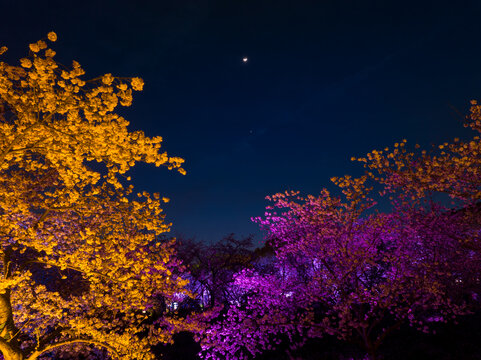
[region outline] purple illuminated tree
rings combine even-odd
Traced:
[[[270,274],[260,274],[253,271],[245,271],[238,274],[235,285],[245,291],[245,302],[231,306],[221,320],[208,330],[204,346],[206,353],[213,358],[245,359],[272,347],[287,338],[293,347],[301,345],[308,338],[322,337],[327,334],[358,343],[372,360],[377,358],[379,347],[388,335],[405,323],[427,333],[431,322],[446,321],[464,312],[464,298],[455,298],[455,284],[460,275],[458,270],[474,261],[467,249],[459,246],[459,239],[471,236],[473,228],[471,223],[463,221],[464,215],[459,212],[446,212],[443,207],[412,206],[404,201],[393,202],[393,212],[385,214],[374,211],[375,201],[368,196],[371,190],[366,186],[367,176],[357,179],[347,176],[333,181],[342,189],[343,197],[334,197],[326,189],[318,196],[299,197],[297,193],[277,194],[269,198],[273,203],[263,218],[254,219],[267,231],[267,236],[276,253],[276,270]]]
[[[380,345],[389,334],[405,323],[426,332],[433,322],[445,322],[479,305],[481,252],[480,240],[481,220],[481,171],[481,143],[479,135],[465,141],[456,138],[452,143],[444,143],[428,151],[423,150],[407,151],[405,140],[395,144],[393,149],[376,150],[357,160],[365,163],[366,175],[356,180],[348,176],[330,179],[342,190],[343,197],[334,197],[324,189],[319,196],[299,197],[297,193],[277,194],[271,197],[274,206],[268,208],[264,217],[255,219],[267,232],[267,238],[276,253],[275,271],[268,274],[245,270],[237,275],[235,285],[244,290],[246,301],[231,307],[215,326],[208,330],[203,349],[212,357],[249,358],[287,339],[295,346],[308,338],[331,334],[338,338],[359,342],[371,359],[376,359]],[[388,197],[390,205],[388,213],[376,213],[369,183],[380,189],[380,195]],[[481,133],[481,106],[472,100],[471,113],[465,126]]]

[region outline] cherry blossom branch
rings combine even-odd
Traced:
[[[105,348],[114,355],[119,360],[121,356],[116,349],[109,345],[105,343],[98,341],[87,339],[72,339],[70,340],[62,341],[57,343],[45,346],[44,349],[36,350],[24,360],[36,360],[39,356],[56,348],[57,348],[78,343],[82,343],[94,345]]]

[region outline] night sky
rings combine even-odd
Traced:
[[[286,190],[298,190],[316,195],[324,186],[333,189],[328,178],[345,174],[360,175],[363,167],[350,161],[351,156],[361,156],[405,138],[412,144],[418,142],[423,146],[469,135],[461,125],[470,99],[481,99],[481,1],[346,1],[342,0],[296,1],[233,0],[79,1],[38,1],[4,0],[0,3],[0,45],[8,45],[7,62],[27,55],[27,46],[54,30],[60,39],[53,45],[58,61],[67,65],[74,59],[80,62],[90,78],[109,72],[117,76],[140,76],[146,81],[144,92],[135,94],[133,106],[120,112],[131,122],[131,130],[141,129],[151,136],[160,135],[169,154],[185,158],[187,176],[150,166],[139,165],[131,173],[138,190],[158,191],[172,200],[165,208],[168,220],[173,222],[172,233],[207,241],[215,241],[232,232],[240,236],[254,234],[261,240],[257,226],[249,218],[263,214],[266,195]]]

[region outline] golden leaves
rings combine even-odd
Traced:
[[[131,83],[133,90],[138,91],[142,91],[143,89],[144,83],[142,79],[140,78],[134,77],[133,79],[132,77]]]
[[[52,32],[49,32],[47,36],[50,41],[53,42],[57,41],[57,34],[55,32],[51,31]]]
[[[55,56],[56,54],[56,52],[50,49],[47,49],[45,52],[45,54],[46,56],[51,58]]]
[[[30,44],[29,47],[32,52],[36,53],[40,51],[40,48],[38,44],[36,43],[32,44]]]
[[[128,346],[148,351],[135,334],[142,328],[141,322],[133,314],[144,308],[146,299],[156,293],[168,297],[177,292],[183,292],[184,281],[176,276],[173,246],[155,243],[156,236],[169,230],[170,224],[165,223],[162,207],[168,199],[157,194],[142,193],[136,201],[132,200],[133,186],[125,186],[126,172],[139,161],[160,165],[185,173],[181,166],[184,160],[160,151],[162,137],[147,137],[142,131],[128,132],[128,121],[115,112],[119,105],[128,106],[132,103],[132,90],[141,91],[145,82],[139,78],[124,80],[109,73],[100,78],[88,80],[83,78],[85,72],[76,60],[70,68],[61,66],[53,59],[55,53],[43,40],[29,45],[32,54],[20,60],[20,65],[13,66],[0,62],[0,103],[17,116],[6,121],[0,117],[0,172],[5,176],[0,176],[0,227],[21,250],[31,249],[35,253],[41,254],[36,260],[61,271],[58,281],[70,279],[82,273],[82,281],[88,283],[89,292],[77,293],[66,299],[29,279],[27,286],[17,280],[6,283],[12,291],[14,301],[26,312],[15,316],[24,325],[28,319],[34,319],[24,329],[41,332],[49,326],[65,326],[76,333],[112,343],[122,338],[121,353]],[[122,336],[114,336],[108,323],[98,317],[98,303],[112,311],[125,313]],[[49,41],[56,41],[56,34],[52,32],[47,35]],[[98,167],[91,167],[92,162],[101,163]]]
[[[32,67],[32,63],[29,59],[25,58],[21,58],[23,59],[20,59],[21,66],[25,68],[30,68]]]
[[[35,43],[30,44],[29,47],[32,52],[37,53],[42,50],[47,48],[47,44],[42,40],[40,40]]]
[[[405,146],[406,140],[396,144],[392,152],[373,151],[367,155],[367,159],[358,159],[366,163],[365,168],[369,170],[367,174],[374,180],[383,184],[387,190],[382,193],[396,193],[402,198],[419,201],[435,193],[445,193],[457,201],[472,201],[481,199],[481,192],[478,191],[480,179],[478,172],[480,162],[481,146],[478,135],[467,141],[454,138],[451,143],[445,142],[437,145],[428,150],[422,149],[419,144],[415,144],[413,151],[409,151]],[[465,126],[481,133],[481,108],[476,101],[471,101],[470,116]]]
[[[111,85],[114,79],[112,75],[113,74],[107,73],[109,74],[105,74],[102,78],[102,83],[106,85]]]

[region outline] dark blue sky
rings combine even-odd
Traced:
[[[468,134],[454,108],[466,115],[469,99],[481,99],[481,1],[344,1],[184,0],[63,2],[8,0],[1,2],[0,44],[10,48],[7,58],[12,60],[25,55],[27,44],[45,36],[48,31],[56,31],[60,39],[55,45],[58,61],[68,64],[74,59],[80,62],[90,77],[109,72],[119,76],[141,76],[146,82],[145,91],[136,96],[132,107],[122,112],[131,122],[132,129],[141,129],[151,136],[164,136],[164,147],[169,153],[186,158],[187,176],[141,165],[133,171],[134,183],[139,189],[158,191],[172,199],[166,208],[168,219],[174,223],[173,232],[212,242],[231,232],[242,235],[259,232],[249,218],[263,214],[266,195],[289,189],[315,194],[323,187],[330,187],[329,177],[347,174],[359,175],[363,168],[349,160],[351,156],[360,156],[375,148],[382,148],[402,139],[427,145]],[[242,63],[244,55],[250,60]]]

